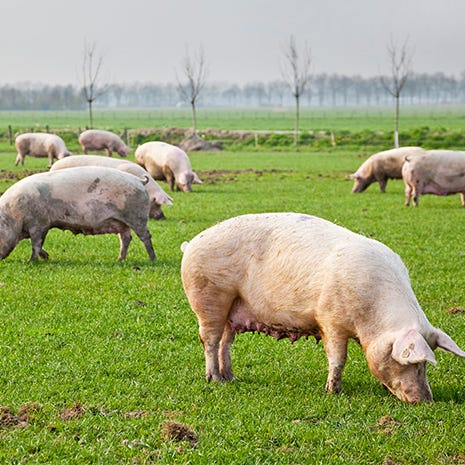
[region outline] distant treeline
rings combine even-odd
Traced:
[[[310,86],[300,101],[303,106],[333,107],[356,106],[377,106],[391,104],[392,98],[383,86],[381,76],[366,78],[359,76],[348,76],[336,74],[319,74],[312,77]],[[207,83],[199,98],[199,106],[210,107],[274,107],[294,105],[294,100],[286,82],[279,80],[267,82],[252,82],[241,85],[222,83]],[[80,110],[86,108],[86,102],[81,88],[71,85],[52,85],[21,83],[0,86],[0,110]],[[187,105],[181,98],[176,84],[137,83],[109,84],[106,90],[94,103],[95,108],[163,108]],[[458,78],[441,73],[429,74],[411,74],[401,94],[402,105],[414,105],[444,103],[465,103],[465,72]],[[389,77],[383,78],[389,82]]]

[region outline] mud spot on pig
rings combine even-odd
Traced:
[[[100,178],[96,178],[90,185],[87,190],[88,193],[92,193],[93,192],[97,189],[98,185],[100,182]]]

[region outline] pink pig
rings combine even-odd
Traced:
[[[447,334],[431,325],[422,311],[412,290],[407,270],[399,256],[383,244],[316,217],[294,213],[246,214],[224,221],[200,233],[182,247],[184,252],[181,268],[183,286],[190,304],[198,318],[200,338],[205,352],[207,380],[233,380],[230,349],[236,334],[248,331],[263,332],[278,339],[287,338],[294,341],[301,337],[313,336],[323,342],[328,361],[327,392],[341,392],[341,378],[347,355],[348,339],[356,339],[365,353],[371,373],[401,400],[413,403],[432,400],[432,394],[426,378],[426,362],[436,364],[433,350],[439,347],[461,357],[465,354]]]

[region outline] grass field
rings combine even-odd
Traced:
[[[51,260],[29,264],[30,242],[24,240],[0,266],[0,393],[0,463],[83,464],[299,464],[465,464],[465,360],[436,350],[437,366],[427,368],[435,403],[408,406],[384,390],[368,370],[363,352],[351,342],[341,395],[325,395],[326,360],[322,345],[301,339],[294,344],[255,334],[238,335],[232,349],[233,365],[238,381],[222,385],[205,383],[203,351],[197,335],[198,325],[183,293],[179,272],[181,256],[180,244],[220,220],[243,213],[274,211],[296,211],[317,215],[387,244],[403,258],[410,272],[413,288],[428,318],[465,348],[465,282],[462,228],[464,211],[457,196],[445,197],[423,196],[417,209],[403,207],[403,182],[390,180],[383,196],[374,184],[364,194],[350,194],[352,182],[346,178],[368,154],[365,148],[353,152],[338,148],[326,151],[277,152],[273,151],[191,153],[192,166],[206,183],[194,186],[193,194],[173,193],[174,206],[164,208],[167,220],[149,222],[158,261],[150,264],[143,246],[136,237],[131,244],[126,262],[117,263],[118,241],[116,236],[78,236],[52,229],[44,243]],[[26,158],[25,168],[13,167],[15,155],[13,148],[1,146],[0,172],[22,175],[24,170],[46,170],[47,160]],[[4,179],[0,185],[2,193],[15,179]],[[184,440],[173,439],[175,429]]]
[[[386,107],[360,108],[304,108],[301,113],[301,131],[334,131],[349,130],[355,132],[363,130],[393,131],[393,108]],[[216,129],[247,130],[294,130],[294,112],[293,108],[239,109],[229,110],[223,109],[199,108],[198,113],[198,128],[202,130],[211,128]],[[119,131],[137,128],[172,127],[189,128],[191,124],[191,113],[188,108],[171,109],[95,110],[94,127]],[[88,123],[87,111],[55,111],[45,112],[23,111],[0,111],[0,128],[7,128],[10,124],[14,131],[45,128],[48,124],[49,128],[77,130],[85,128]],[[400,130],[408,130],[419,127],[444,128],[451,130],[463,129],[465,125],[465,112],[463,106],[438,106],[432,107],[415,107],[407,106],[401,108]]]

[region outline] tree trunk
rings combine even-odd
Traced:
[[[93,117],[92,104],[92,100],[88,100],[89,118],[89,128],[92,129],[93,127]]]
[[[399,95],[396,95],[395,100],[395,111],[394,132],[394,144],[395,148],[399,148],[399,136],[398,132],[399,120]]]
[[[294,146],[296,146],[297,148],[298,142],[299,123],[300,113],[300,108],[299,95],[295,95],[296,105],[295,121],[294,136]]]
[[[197,134],[197,119],[195,103],[194,101],[191,102],[192,110],[192,122],[194,134]]]

